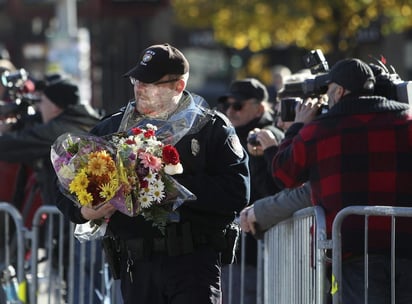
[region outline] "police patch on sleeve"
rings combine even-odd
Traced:
[[[230,135],[228,139],[230,148],[239,158],[243,158],[244,154],[243,153],[243,149],[239,139],[237,135],[233,134],[234,135]]]

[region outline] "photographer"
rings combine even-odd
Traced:
[[[2,132],[0,139],[0,160],[10,162],[24,163],[31,166],[35,172],[37,181],[41,191],[43,203],[51,205],[54,201],[54,171],[51,166],[50,157],[50,147],[58,136],[66,132],[86,132],[98,122],[98,115],[80,103],[78,87],[60,75],[51,75],[42,82],[36,83],[36,89],[40,95],[40,100],[35,105],[41,115],[42,123],[38,123],[28,128],[24,128],[20,130],[13,130],[13,125],[3,125]]]
[[[54,204],[56,198],[55,173],[50,160],[50,147],[60,135],[67,132],[86,133],[99,121],[99,116],[94,110],[80,103],[78,86],[60,74],[52,74],[46,76],[44,80],[36,82],[36,93],[37,99],[33,99],[33,105],[41,116],[42,121],[32,125],[17,129],[11,124],[3,126],[3,133],[0,137],[0,160],[12,163],[21,163],[31,168],[34,173],[33,177],[34,183],[29,191],[40,194],[40,202],[24,201],[24,208],[28,213],[25,220],[31,225],[31,217],[40,204]],[[65,246],[67,246],[70,235],[64,236]],[[23,192],[22,188],[15,191]],[[81,286],[87,291],[87,287]],[[85,300],[87,296],[87,292],[85,292]],[[75,300],[78,300],[75,293]],[[76,246],[76,254],[78,253]]]
[[[284,189],[273,195],[264,197],[256,201],[251,205],[242,210],[240,216],[240,224],[242,231],[249,233],[259,238],[263,238],[263,234],[267,229],[292,216],[294,212],[304,208],[312,206],[311,197],[311,190],[310,183],[306,183],[299,187]],[[314,100],[311,99],[309,104],[305,107],[299,107],[293,117],[294,121],[283,121],[280,114],[276,122],[277,126],[286,132],[294,122],[303,123],[311,121],[317,113],[317,108],[312,106]],[[277,147],[271,145],[270,138],[265,130],[254,131],[258,139],[262,144],[265,158],[270,165],[274,156],[277,151]],[[282,112],[282,105],[279,103],[279,112]],[[300,111],[307,110],[304,115]]]
[[[379,96],[374,96],[375,77],[369,65],[358,59],[349,58],[337,62],[329,72],[317,79],[327,85],[327,90],[329,109],[328,113],[316,117],[310,122],[295,123],[288,130],[273,163],[273,176],[279,184],[285,187],[296,187],[310,180],[313,203],[323,207],[326,215],[327,231],[330,237],[332,223],[337,212],[350,205],[386,205],[412,207],[412,189],[409,182],[412,178],[412,119],[409,115],[409,105]],[[343,303],[357,304],[364,302],[364,251],[364,217],[352,216],[343,223],[342,232],[342,242],[344,259],[342,277]],[[390,302],[390,224],[378,217],[371,219],[373,225],[369,226],[368,243],[369,264],[375,266],[369,267],[368,286],[368,302],[377,304]],[[411,303],[412,292],[407,284],[398,284],[398,282],[410,282],[412,266],[412,246],[410,241],[412,234],[410,221],[399,218],[396,223],[396,274],[397,282],[396,295],[397,303]],[[304,110],[302,114],[310,110],[303,105],[297,106]]]

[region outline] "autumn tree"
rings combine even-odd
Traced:
[[[333,54],[335,58],[352,54],[356,51],[358,44],[358,36],[361,31],[372,27],[376,28],[381,36],[404,31],[412,27],[412,0],[276,0],[171,0],[179,26],[199,29],[212,29],[217,42],[227,47],[237,50],[247,50],[255,54],[265,49],[283,46],[294,46],[305,49],[321,48],[326,54]],[[253,62],[249,65],[259,66],[261,62]],[[260,56],[255,61],[265,61],[264,57]]]
[[[216,40],[224,45],[238,49],[248,48],[254,52],[271,47],[282,45],[295,45],[306,49],[320,48],[326,52],[338,51],[347,52],[356,47],[356,38],[359,30],[367,28],[373,23],[378,24],[383,36],[395,32],[400,32],[412,27],[412,0],[305,0],[180,0],[171,0],[178,22],[182,26],[194,28],[213,28]]]

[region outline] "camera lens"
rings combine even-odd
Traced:
[[[260,143],[257,139],[257,134],[253,133],[249,135],[247,139],[248,144],[249,144],[253,146],[259,146],[260,144]]]
[[[294,121],[296,113],[295,109],[297,104],[302,100],[299,98],[284,98],[282,99],[281,100],[281,120],[285,122]]]

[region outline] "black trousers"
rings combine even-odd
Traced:
[[[154,253],[149,257],[138,259],[129,254],[122,254],[121,263],[121,287],[124,304],[221,304],[221,291],[220,284],[221,266],[219,254],[212,248],[205,246],[195,249],[193,253],[176,256],[169,256],[165,253]]]

